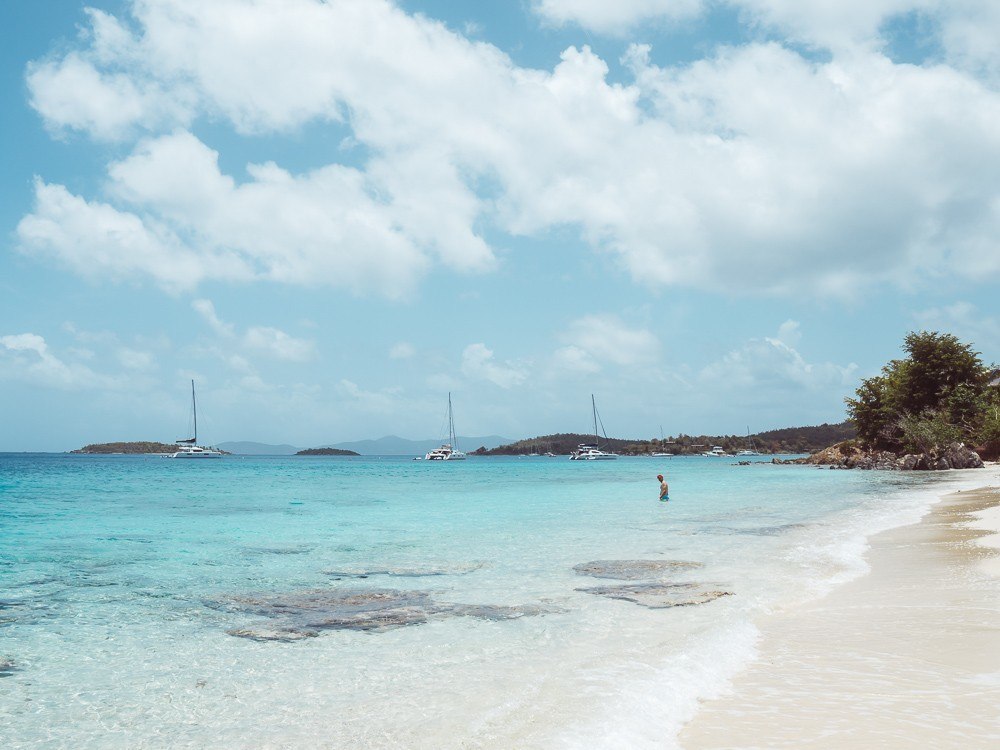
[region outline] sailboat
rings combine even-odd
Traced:
[[[749,448],[741,450],[736,453],[736,456],[757,456],[762,455],[757,450],[750,433],[749,427],[747,427],[747,440]]]
[[[670,452],[666,452],[661,450],[662,451],[652,453],[651,456],[654,457],[672,457],[674,454]],[[664,433],[663,435],[662,425],[660,426],[661,440],[661,447],[665,442]]]
[[[613,453],[603,451],[599,449],[598,415],[596,409],[596,402],[592,393],[592,407],[594,423],[595,437],[595,445],[585,444],[578,445],[577,449],[570,454],[570,460],[612,460],[617,459],[617,455]]]
[[[221,458],[223,454],[214,448],[201,446],[197,446],[197,412],[194,380],[191,381],[192,397],[193,437],[175,441],[178,446],[177,452],[167,455],[171,458],[196,459]]]
[[[448,441],[438,448],[431,451],[425,455],[425,460],[434,461],[461,460],[465,460],[467,457],[465,453],[458,450],[457,439],[454,427],[453,412],[450,391],[448,397],[448,431],[449,429]]]

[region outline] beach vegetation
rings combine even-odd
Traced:
[[[858,437],[867,448],[886,451],[928,453],[957,442],[981,445],[1000,438],[1000,389],[991,386],[991,369],[984,364],[978,352],[952,334],[922,331],[908,333],[902,346],[907,357],[892,360],[883,367],[880,375],[862,380],[854,397],[846,399],[849,416],[857,429]]]

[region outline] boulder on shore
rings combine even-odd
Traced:
[[[797,463],[824,465],[834,468],[872,470],[937,470],[982,468],[984,464],[978,453],[959,442],[952,443],[946,446],[934,448],[924,453],[898,456],[894,452],[869,450],[861,448],[856,441],[847,441],[822,450],[804,459],[795,459]]]

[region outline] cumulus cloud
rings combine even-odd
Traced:
[[[311,359],[316,351],[314,341],[294,337],[275,327],[261,326],[251,326],[241,336],[233,324],[223,321],[217,314],[213,303],[205,298],[192,301],[192,307],[208,324],[212,330],[222,338],[232,339],[248,350],[264,354],[275,359],[297,362],[302,362]],[[250,367],[245,358],[238,355],[233,355],[228,358],[231,365],[238,370],[246,370]]]
[[[462,355],[461,370],[463,374],[470,378],[486,380],[502,388],[507,389],[521,384],[528,378],[528,370],[522,363],[510,361],[502,362],[495,361],[494,352],[481,343],[472,343],[465,348]]]
[[[557,356],[560,361],[582,371],[595,370],[600,362],[629,367],[647,365],[656,361],[661,351],[660,341],[653,333],[645,329],[630,327],[614,315],[589,315],[572,322],[564,337],[570,344],[558,350]]]
[[[574,24],[598,33],[619,34],[651,22],[674,23],[705,15],[710,9],[726,8],[738,15],[744,24],[804,43],[843,52],[858,47],[872,48],[884,42],[882,37],[893,22],[915,17],[923,21],[929,33],[934,33],[953,61],[975,60],[978,65],[991,58],[994,65],[998,58],[995,40],[1000,29],[1000,12],[996,3],[986,0],[816,0],[807,3],[800,0],[622,0],[612,3],[599,0],[533,0],[532,9],[543,20],[557,25]]]
[[[388,354],[390,359],[408,359],[414,356],[416,352],[415,348],[411,343],[405,342],[398,342],[391,347]]]
[[[762,390],[772,397],[780,392],[803,391],[837,393],[854,382],[857,366],[853,364],[842,366],[831,363],[810,363],[789,343],[800,338],[797,321],[788,321],[781,326],[779,337],[766,337],[751,339],[738,348],[728,352],[722,359],[704,367],[700,373],[700,383],[711,389],[722,388],[747,393]]]
[[[920,328],[954,334],[967,343],[984,352],[985,358],[1000,357],[1000,319],[986,313],[968,301],[959,301],[949,305],[931,308],[916,312],[913,317]]]
[[[589,352],[577,346],[571,345],[557,349],[553,356],[553,363],[558,371],[562,371],[583,374],[598,372],[602,368]]]
[[[988,278],[1000,274],[1000,195],[994,175],[1000,170],[1000,94],[977,71],[989,62],[896,65],[871,42],[888,18],[926,5],[959,46],[989,54],[989,34],[973,44],[977,27],[957,20],[994,16],[968,0],[946,14],[938,0],[849,0],[845,3],[756,0],[733,2],[749,20],[838,51],[822,62],[774,42],[719,49],[693,64],[658,67],[645,46],[632,46],[624,59],[632,80],[611,82],[607,63],[588,48],[568,47],[552,70],[523,69],[490,44],[474,42],[423,16],[412,16],[386,0],[263,3],[148,0],[131,6],[134,24],[92,13],[92,36],[28,74],[32,101],[51,129],[78,129],[100,139],[146,129],[151,136],[109,169],[108,202],[93,201],[40,181],[34,210],[18,227],[23,248],[95,277],[147,276],[170,288],[253,278],[404,296],[434,262],[461,271],[489,271],[497,261],[480,227],[523,236],[571,226],[596,250],[610,253],[640,283],[781,294],[852,295],[873,284],[919,285],[939,276]],[[243,133],[281,134],[310,123],[338,122],[365,151],[359,166],[327,165],[297,175],[273,163],[250,165],[246,182],[219,170],[218,155],[184,129],[197,115],[217,118]],[[610,27],[662,13],[686,16],[697,11],[697,2],[541,0],[534,5],[556,23],[588,18]],[[87,101],[68,98],[62,76],[89,66],[101,96],[130,98],[113,121],[101,122]]]
[[[699,15],[703,10],[703,0],[616,0],[612,3],[605,0],[534,0],[532,7],[539,16],[551,23],[559,25],[573,23],[598,32],[616,34],[623,33],[641,22],[656,19],[675,21]]]
[[[345,401],[345,405],[353,409],[367,413],[389,414],[398,413],[399,407],[398,390],[390,388],[377,391],[372,391],[364,389],[354,382],[347,379],[341,379],[336,388],[337,392]]]
[[[275,358],[290,361],[302,362],[312,358],[314,351],[313,341],[295,338],[277,328],[269,327],[251,327],[246,332],[243,339],[244,344],[251,349],[263,352]]]
[[[197,299],[192,302],[192,307],[209,325],[213,331],[222,336],[231,337],[235,334],[235,327],[230,323],[225,322],[220,319],[217,314],[214,305],[211,300],[205,299]]]
[[[78,362],[67,362],[53,354],[43,336],[32,333],[0,335],[0,377],[21,380],[37,385],[68,390],[75,390],[109,385],[113,380],[96,373],[88,367]]]

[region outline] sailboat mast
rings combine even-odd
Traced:
[[[595,436],[595,446],[599,446],[599,441],[598,426],[596,408],[596,403],[593,393],[592,396],[592,406],[594,422]]]
[[[193,378],[191,382],[192,388],[192,407],[193,411],[194,433],[194,441],[197,445],[197,414],[195,392],[195,388],[194,381]]]
[[[453,416],[451,396],[449,391],[448,398],[448,410],[449,432],[449,442],[453,448],[457,450],[457,442],[454,430]]]

